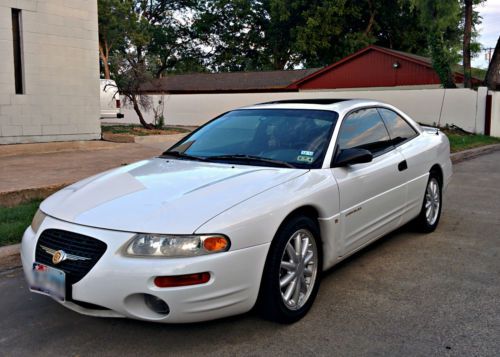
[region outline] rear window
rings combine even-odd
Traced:
[[[393,145],[397,145],[407,141],[417,136],[418,132],[405,120],[395,112],[391,110],[383,108],[377,108],[384,121],[389,132]]]
[[[379,114],[375,108],[369,108],[356,111],[350,114],[344,121],[340,130],[338,141],[339,149],[361,148],[368,150],[375,156],[383,153],[393,147],[387,130]]]

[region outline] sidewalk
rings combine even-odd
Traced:
[[[67,150],[61,150],[54,152],[51,145],[37,144],[35,153],[24,148],[32,144],[23,144],[12,146],[0,147],[0,196],[19,191],[36,191],[46,187],[57,189],[63,185],[67,185],[87,177],[109,169],[159,155],[183,136],[173,135],[169,141],[161,143],[147,143],[143,144],[129,143],[90,142],[85,146],[74,149],[74,144],[68,143],[66,146]],[[48,152],[43,152],[44,148],[48,148]],[[19,152],[12,155],[13,151]]]

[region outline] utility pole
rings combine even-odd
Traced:
[[[482,49],[485,51],[485,60],[488,61],[488,65],[491,61],[493,50],[496,48],[488,47],[490,48],[486,48]]]

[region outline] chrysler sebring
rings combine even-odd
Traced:
[[[92,316],[125,317],[168,323],[202,321],[246,312],[256,306],[265,318],[284,323],[295,322],[308,312],[318,291],[322,272],[374,241],[410,221],[423,232],[432,232],[439,222],[442,205],[442,194],[450,179],[451,167],[448,138],[437,129],[422,127],[394,106],[370,100],[325,100],[271,102],[227,112],[193,132],[159,156],[105,172],[68,186],[43,201],[31,224],[24,233],[21,252],[24,271],[31,291],[45,294],[74,311]]]

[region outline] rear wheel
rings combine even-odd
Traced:
[[[319,286],[321,266],[321,249],[319,237],[319,230],[314,220],[308,217],[299,216],[288,220],[278,232],[269,251],[263,276],[259,298],[259,306],[263,317],[280,323],[291,323],[299,320],[308,312],[316,296]]]
[[[421,211],[415,222],[419,230],[426,233],[434,231],[439,223],[442,205],[442,194],[441,189],[442,185],[437,174],[431,171],[426,189]]]

